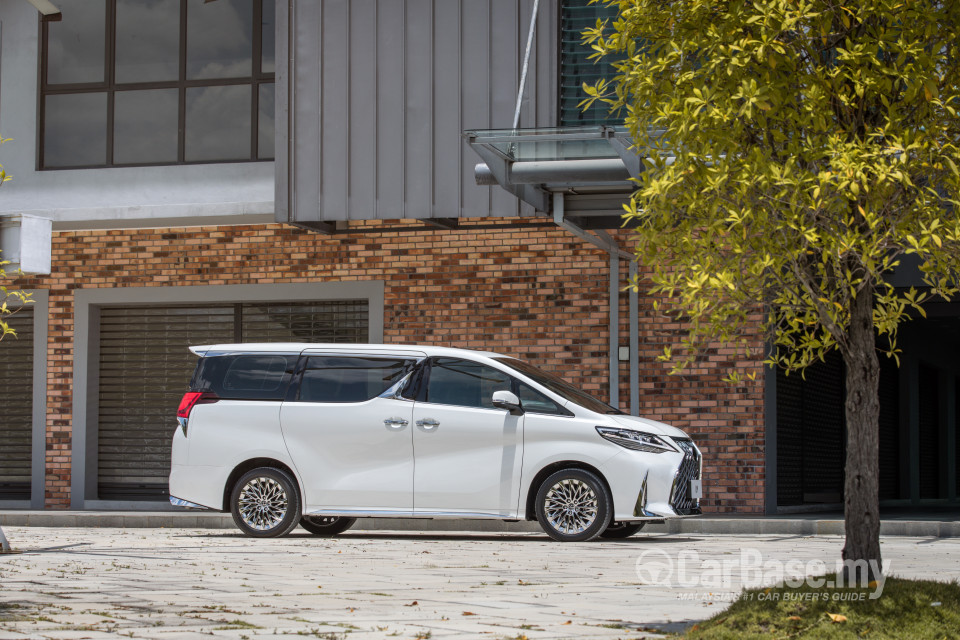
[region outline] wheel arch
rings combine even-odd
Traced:
[[[231,472],[224,485],[222,500],[222,512],[230,512],[230,497],[234,486],[241,476],[251,470],[262,467],[269,467],[281,470],[289,474],[293,478],[300,498],[301,508],[303,503],[303,490],[297,475],[290,466],[276,459],[267,457],[260,457],[247,460],[237,465]]]
[[[524,518],[528,521],[536,521],[535,499],[540,487],[544,480],[552,474],[563,469],[581,469],[595,474],[604,484],[613,506],[613,493],[609,483],[603,473],[594,466],[584,462],[575,460],[566,460],[551,463],[542,468],[534,477],[529,486],[525,503]]]

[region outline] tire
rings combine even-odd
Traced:
[[[613,540],[618,539],[625,539],[640,531],[644,527],[645,523],[611,522],[609,526],[600,534],[600,538]]]
[[[565,469],[556,472],[544,480],[537,493],[535,506],[537,519],[546,534],[556,541],[565,542],[579,542],[592,540],[601,534],[607,527],[612,517],[612,500],[604,482],[594,473],[580,469]]]
[[[356,518],[338,517],[308,516],[303,516],[299,523],[302,528],[315,535],[329,537],[337,535],[347,530],[356,522]]]
[[[295,480],[285,471],[270,467],[260,467],[247,472],[237,481],[231,493],[230,504],[234,522],[243,533],[250,537],[265,538],[284,536],[290,533],[300,522],[301,510],[299,494]]]

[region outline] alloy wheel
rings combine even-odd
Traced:
[[[544,502],[544,512],[551,526],[561,533],[568,535],[575,535],[583,532],[595,522],[598,512],[598,497],[596,493],[588,484],[577,478],[566,478],[552,486],[547,492]]]
[[[251,479],[241,489],[238,500],[239,514],[244,523],[252,529],[259,531],[268,531],[278,526],[286,515],[289,504],[286,492],[281,484],[275,479],[264,476],[259,476]]]

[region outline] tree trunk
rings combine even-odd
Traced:
[[[846,366],[846,397],[845,408],[847,431],[847,446],[845,476],[845,543],[842,554],[844,565],[843,573],[846,578],[865,582],[879,578],[882,571],[879,528],[879,368],[872,315],[873,310],[874,288],[871,283],[860,291],[852,305],[847,348],[843,353]]]

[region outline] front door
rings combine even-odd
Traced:
[[[523,438],[523,416],[511,416],[507,410],[494,408],[491,402],[493,391],[512,389],[510,375],[488,366],[459,358],[433,358],[430,363],[424,389],[414,407],[412,424],[415,467],[414,478],[415,512],[420,515],[432,513],[457,513],[507,516],[517,510]]]
[[[412,421],[413,402],[382,395],[406,375],[416,360],[411,356],[322,354],[308,356],[296,399],[282,403],[281,422],[287,447],[303,483],[305,512],[342,511],[411,512],[413,508],[413,468]]]

